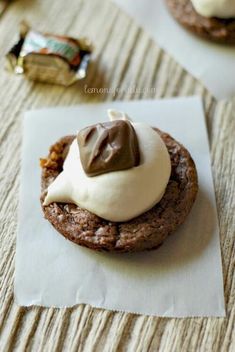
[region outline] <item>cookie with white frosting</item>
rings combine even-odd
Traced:
[[[180,24],[193,33],[199,36],[219,43],[230,44],[235,44],[235,4],[234,0],[166,0],[166,2],[170,11],[173,16]]]
[[[42,185],[41,204],[46,219],[66,238],[80,245],[97,250],[124,252],[130,252],[156,248],[161,244],[168,235],[175,231],[180,224],[184,222],[195,200],[198,188],[196,167],[188,151],[179,143],[167,134],[146,125],[132,123],[138,140],[139,155],[130,167],[123,169],[122,158],[115,164],[115,171],[110,171],[110,156],[116,155],[110,148],[119,148],[122,138],[116,139],[119,129],[113,131],[111,136],[105,131],[105,126],[93,132],[94,127],[82,132],[83,136],[91,131],[96,144],[86,145],[85,153],[90,147],[92,159],[96,155],[102,159],[102,172],[97,174],[99,167],[99,161],[95,163],[96,173],[92,176],[86,173],[87,165],[84,170],[81,160],[82,149],[79,149],[77,136],[67,136],[56,142],[50,149],[49,156],[41,161],[42,171]],[[106,156],[109,164],[105,173],[104,159]],[[101,130],[102,133],[94,134]]]

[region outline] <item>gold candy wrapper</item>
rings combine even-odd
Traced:
[[[27,78],[32,80],[68,86],[85,77],[86,75],[91,55],[92,49],[91,43],[85,38],[77,39],[69,37],[39,32],[31,29],[24,21],[20,26],[20,39],[9,52],[6,56],[8,70],[17,74],[24,74]]]

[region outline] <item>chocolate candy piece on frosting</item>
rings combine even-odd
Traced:
[[[80,157],[83,168],[85,172],[88,176],[94,176],[113,171],[128,169],[139,165],[140,156],[138,142],[135,130],[129,121],[118,120],[110,122],[100,123],[84,128],[78,133],[77,137],[80,153]]]

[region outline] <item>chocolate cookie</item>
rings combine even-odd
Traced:
[[[178,226],[184,222],[195,200],[198,188],[196,168],[189,152],[169,135],[158,130],[156,130],[161,136],[167,147],[170,155],[172,168],[171,176],[164,195],[160,202],[148,211],[129,221],[118,223],[107,221],[73,204],[52,203],[46,206],[43,205],[48,186],[62,170],[62,166],[70,145],[76,136],[67,136],[61,139],[50,148],[49,158],[41,160],[42,172],[42,187],[41,202],[43,211],[45,216],[51,223],[63,236],[77,244],[97,250],[124,252],[131,252],[157,248],[164,240],[168,235],[175,231]]]
[[[197,13],[192,4],[191,0],[166,0],[169,9],[174,18],[183,26],[195,34],[207,39],[217,42],[227,44],[235,44],[235,18],[228,19],[224,19],[216,18],[215,17],[211,18],[204,17]]]

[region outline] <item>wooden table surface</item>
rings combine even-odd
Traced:
[[[0,18],[0,203],[0,351],[142,351],[235,351],[234,319],[235,315],[234,245],[235,183],[235,105],[235,100],[224,102],[216,102],[208,91],[169,56],[158,47],[156,43],[127,16],[108,0],[16,0],[11,2]],[[221,233],[221,244],[224,279],[225,298],[227,314],[226,318],[205,318],[183,319],[156,318],[92,308],[88,305],[82,305],[69,309],[21,308],[14,303],[13,285],[20,175],[20,156],[22,137],[22,120],[24,111],[41,107],[77,104],[84,102],[157,98],[189,95],[198,94],[203,97],[206,114],[211,153],[213,173]],[[88,76],[84,82],[68,88],[26,81],[23,77],[11,75],[4,70],[4,55],[17,38],[18,24],[21,19],[25,19],[42,30],[74,36],[88,36],[95,44],[93,60]],[[84,85],[89,88],[98,87],[101,91],[86,93]],[[132,87],[136,88],[135,95]]]

